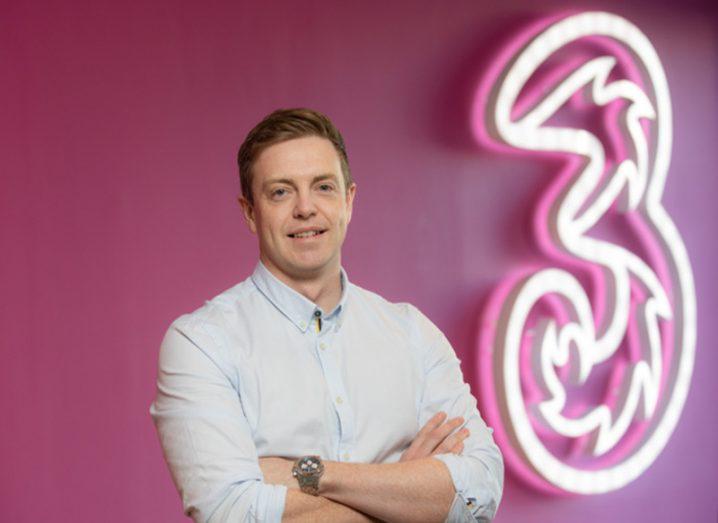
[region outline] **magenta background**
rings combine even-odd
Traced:
[[[698,346],[692,386],[679,425],[664,452],[641,478],[620,491],[596,497],[549,498],[525,488],[509,475],[497,521],[715,521],[718,516],[718,358],[714,342],[718,287],[715,275],[718,178],[718,23],[714,14],[695,3],[617,2],[572,3],[543,1],[540,11],[529,2],[301,2],[272,8],[241,2],[155,2],[151,5],[89,2],[0,3],[0,159],[0,272],[2,352],[0,371],[0,521],[156,522],[185,521],[147,410],[154,394],[158,345],[169,321],[246,277],[256,263],[256,242],[244,227],[235,199],[238,189],[234,156],[249,127],[273,108],[306,105],[327,112],[344,132],[359,190],[344,259],[351,280],[393,299],[414,302],[447,333],[470,375],[479,313],[493,286],[510,270],[534,256],[528,221],[536,194],[551,178],[552,170],[531,160],[481,151],[473,144],[468,127],[470,96],[498,43],[535,18],[573,8],[602,8],[630,18],[649,36],[661,56],[672,92],[675,120],[673,157],[664,200],[685,240],[693,265],[698,296]]]

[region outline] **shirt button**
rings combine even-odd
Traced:
[[[327,348],[325,343],[323,342],[321,342],[319,346],[321,350],[325,350]]]
[[[335,401],[336,401],[337,404],[342,404],[343,402],[343,400],[341,396],[337,396]]]

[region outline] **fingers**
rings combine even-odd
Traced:
[[[422,428],[417,435],[416,440],[426,436],[441,425],[445,420],[447,416],[446,412],[441,411],[428,420],[426,424]]]
[[[441,453],[460,453],[463,449],[463,442],[469,434],[468,428],[455,432],[465,421],[461,416],[447,420],[447,413],[439,412],[426,422],[410,445],[401,456],[400,461],[418,459]]]
[[[451,434],[459,427],[463,424],[464,420],[460,417],[450,419],[429,433],[422,444],[422,449],[428,453],[433,453],[443,442]]]
[[[402,454],[401,461],[419,458],[424,456],[419,454],[431,432],[437,429],[443,423],[447,416],[446,412],[439,412],[428,420],[418,433],[407,450]]]
[[[452,453],[459,454],[463,449],[463,441],[468,437],[470,433],[466,427],[448,436],[436,447],[432,454]]]
[[[453,418],[441,423],[437,423],[436,418],[440,421],[446,419],[446,413],[439,413],[442,415],[431,419],[425,426],[426,430],[422,429],[412,445],[416,444],[415,450],[422,456],[427,456],[433,453],[451,433],[455,431],[465,421],[460,417]]]
[[[458,454],[457,455],[462,453],[464,449],[464,445],[463,442],[460,442],[450,450],[450,453],[454,454]]]

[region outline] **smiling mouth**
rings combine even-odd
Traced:
[[[314,231],[308,231],[297,233],[287,235],[292,238],[299,238],[297,239],[308,238],[318,236],[327,231],[324,230],[318,230]]]

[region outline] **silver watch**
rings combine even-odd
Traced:
[[[295,463],[292,470],[292,474],[297,480],[301,491],[314,496],[318,496],[319,485],[319,481],[324,471],[324,465],[320,457],[315,455],[310,455],[299,458]]]

